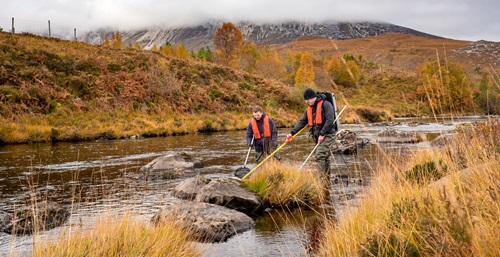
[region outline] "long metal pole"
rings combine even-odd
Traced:
[[[244,176],[242,179],[244,179],[246,178],[266,161],[270,158],[282,148],[289,142],[286,142],[279,147],[272,153],[268,156],[261,162]],[[303,131],[308,126],[306,125],[299,131],[294,135],[291,137],[293,138]]]
[[[246,166],[249,156],[253,143],[254,139],[254,137],[253,135],[251,142],[251,146],[249,148],[246,158],[245,162],[243,166],[243,167],[247,167]]]

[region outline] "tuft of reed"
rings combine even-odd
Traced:
[[[488,120],[474,127],[467,127],[459,132],[448,146],[437,150],[423,151],[416,152],[405,158],[385,159],[383,165],[378,169],[368,193],[359,206],[351,208],[338,223],[325,221],[326,226],[319,251],[319,256],[500,256],[500,200],[500,182],[500,120]]]
[[[69,229],[64,232],[59,234],[57,239],[51,240],[41,240],[36,243],[31,256],[37,257],[48,256],[169,256],[173,257],[180,256],[202,256],[202,250],[192,242],[187,229],[179,223],[175,221],[173,217],[166,217],[166,220],[159,226],[153,226],[145,221],[136,219],[132,215],[126,214],[120,217],[105,214],[99,218],[91,229],[85,229],[81,227],[76,227]]]
[[[291,165],[271,160],[254,173],[249,179],[245,181],[246,186],[252,191],[260,195],[265,203],[275,206],[284,207],[310,205],[316,205],[322,203],[325,198],[324,183],[316,171],[299,170],[299,168]]]

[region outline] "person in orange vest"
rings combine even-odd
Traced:
[[[304,114],[292,129],[290,133],[287,136],[287,142],[291,141],[293,135],[307,125],[311,128],[311,133],[316,144],[319,144],[315,151],[315,156],[317,169],[323,177],[324,175],[325,182],[329,182],[331,169],[330,164],[331,152],[330,147],[334,142],[337,128],[334,126],[335,116],[334,107],[330,102],[326,100],[324,94],[317,94],[312,88],[307,88],[304,92],[303,97],[308,106]]]
[[[264,112],[260,106],[253,106],[252,108],[253,116],[247,128],[246,137],[247,144],[249,148],[253,145],[255,150],[255,159],[257,163],[258,163],[271,153],[277,148],[277,144],[278,132],[275,125],[274,121],[268,116]],[[275,155],[275,158],[279,160],[280,158]]]

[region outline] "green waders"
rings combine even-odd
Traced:
[[[323,184],[325,192],[325,195],[329,197],[330,187],[330,178],[331,168],[330,163],[331,155],[330,146],[334,143],[335,135],[331,134],[327,134],[324,138],[320,145],[316,148],[315,155],[316,162],[318,173]]]

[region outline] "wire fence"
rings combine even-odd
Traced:
[[[52,23],[50,20],[44,22],[27,20],[10,18],[0,18],[0,31],[16,34],[28,33],[42,36],[49,37],[60,38],[60,39],[77,41],[76,28],[72,28]]]

